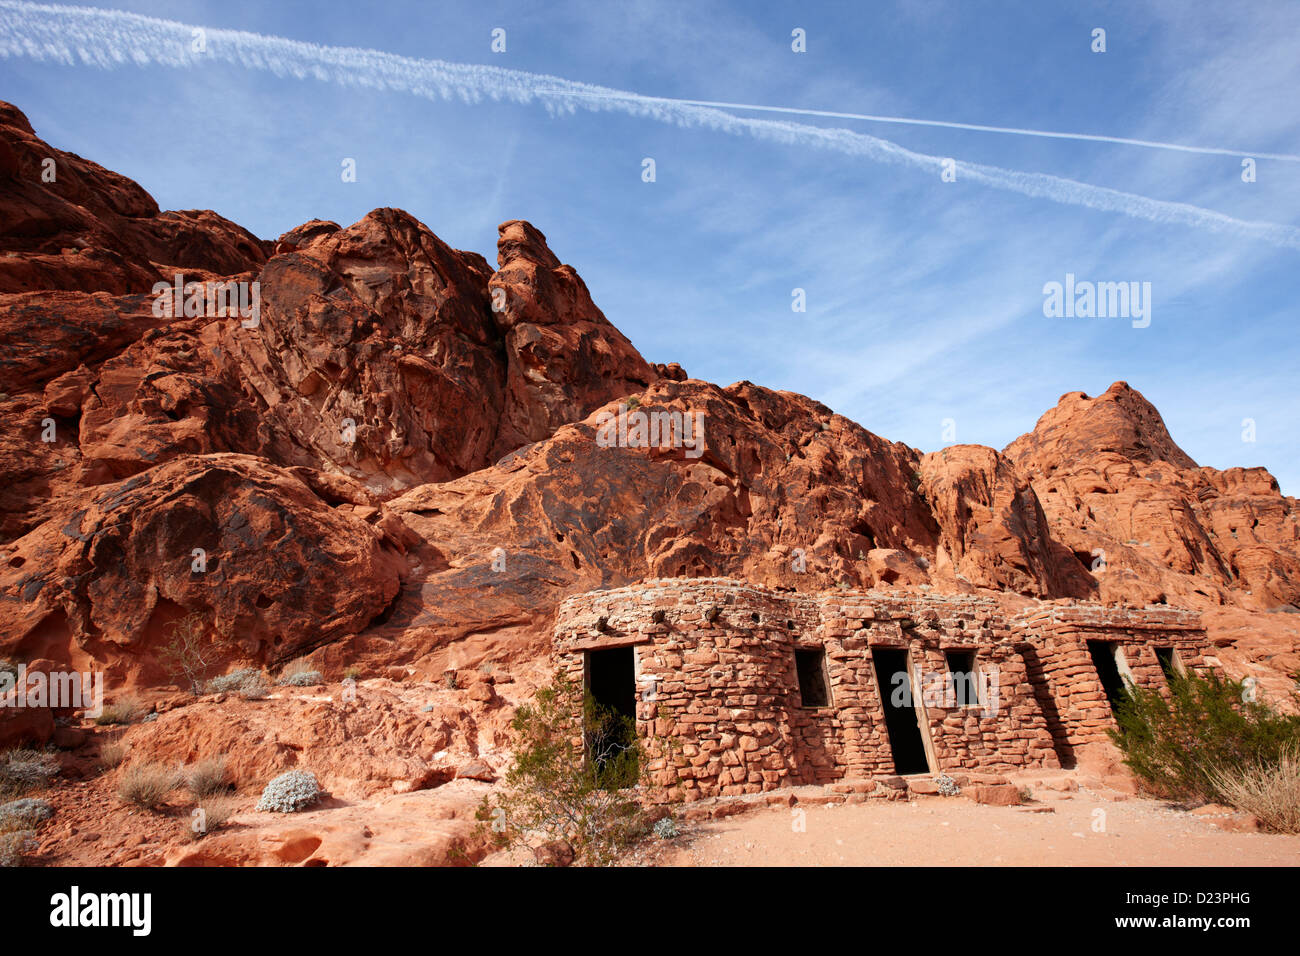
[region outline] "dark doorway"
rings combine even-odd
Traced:
[[[629,646],[587,652],[587,663],[588,691],[598,705],[626,717],[635,719],[635,683],[633,649]]]
[[[622,759],[635,742],[636,691],[635,683],[634,648],[622,647],[587,652],[586,658],[586,689],[590,699],[584,712],[584,733],[587,756],[595,762],[597,774],[615,773],[623,776]],[[610,782],[617,786],[626,783],[620,780]]]
[[[824,707],[829,705],[829,697],[825,675],[824,654],[823,649],[795,649],[795,658],[797,675],[801,698],[801,705],[805,707]]]
[[[1176,656],[1176,650],[1172,647],[1156,647],[1155,652],[1158,662],[1167,682],[1172,682],[1181,676]]]
[[[1115,655],[1115,647],[1113,643],[1098,641],[1087,641],[1087,647],[1093,663],[1111,706],[1112,712],[1116,711],[1119,705],[1127,699],[1127,693],[1124,682],[1120,674]]]
[[[930,769],[924,746],[907,668],[907,652],[901,649],[872,648],[872,658],[884,711],[886,725],[896,774],[928,773]]]

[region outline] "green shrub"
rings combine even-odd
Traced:
[[[1152,792],[1165,797],[1228,803],[1233,801],[1217,781],[1217,773],[1240,771],[1250,767],[1278,765],[1286,753],[1300,741],[1300,716],[1281,715],[1264,703],[1247,699],[1243,684],[1210,673],[1207,677],[1191,673],[1169,679],[1169,698],[1156,689],[1128,686],[1128,693],[1117,709],[1118,730],[1109,731],[1123,755],[1124,762]]]
[[[511,724],[514,760],[505,777],[505,791],[485,798],[477,814],[483,828],[491,828],[491,836],[500,847],[534,846],[560,841],[570,844],[578,860],[593,866],[612,863],[618,852],[649,831],[641,807],[628,790],[639,784],[645,760],[633,721],[597,704],[592,697],[559,673],[552,684],[539,690],[531,703],[520,706]]]

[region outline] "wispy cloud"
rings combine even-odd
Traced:
[[[579,109],[616,111],[686,128],[701,128],[774,142],[834,151],[873,162],[913,168],[938,176],[947,158],[909,150],[891,141],[850,130],[736,116],[721,109],[578,82],[548,75],[487,66],[407,57],[374,50],[319,45],[242,31],[200,27],[118,11],[0,0],[0,55],[109,69],[131,66],[189,67],[216,61],[275,74],[357,87],[402,92],[435,100],[458,99],[470,105],[486,99],[541,105],[556,115]],[[957,167],[960,180],[1063,204],[1119,214],[1155,223],[1184,226],[1258,240],[1283,248],[1300,250],[1300,229],[1275,223],[1243,220],[1194,205],[1161,200],[1042,173],[1023,172],[990,165],[960,162]],[[202,29],[202,50],[196,49],[195,36]]]

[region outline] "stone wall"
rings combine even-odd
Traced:
[[[754,793],[786,785],[817,783],[894,772],[894,760],[872,656],[875,647],[906,650],[912,676],[903,690],[911,693],[932,772],[1069,766],[1075,745],[1103,740],[1111,717],[1104,690],[1088,656],[1086,639],[1118,641],[1138,684],[1164,681],[1153,647],[1157,642],[1176,646],[1187,667],[1203,666],[1204,636],[1194,614],[1169,610],[1148,611],[1055,603],[1037,604],[1009,619],[989,597],[841,590],[816,596],[774,591],[730,579],[664,579],[572,597],[560,607],[553,646],[558,662],[576,682],[584,679],[587,652],[633,646],[637,727],[650,755],[651,779],[663,800],[684,800]],[[796,649],[821,650],[829,699],[827,706],[804,706],[795,663]],[[960,705],[948,682],[947,651],[972,652],[982,688],[977,702]]]
[[[1058,755],[1068,763],[1085,747],[1110,742],[1106,731],[1114,726],[1110,706],[1087,647],[1087,641],[1104,641],[1115,645],[1122,656],[1122,671],[1139,686],[1161,688],[1167,684],[1155,650],[1158,646],[1174,648],[1180,666],[1197,670],[1206,668],[1207,642],[1197,614],[1179,609],[1154,609],[1052,604],[1040,605],[1014,619],[1015,635],[1039,689],[1042,706],[1052,728]]]

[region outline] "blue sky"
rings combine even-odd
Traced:
[[[919,164],[890,164],[792,137],[790,142],[616,109],[553,111],[538,102],[430,97],[281,74],[218,58],[176,66],[132,63],[108,70],[22,55],[0,58],[0,96],[22,107],[43,139],[133,177],[166,208],[212,208],[267,238],[314,217],[350,224],[379,205],[408,209],[450,244],[494,258],[497,223],[525,217],[542,229],[559,258],[577,267],[604,313],[653,361],[678,361],[694,376],[725,384],[741,379],[808,394],[881,435],[929,451],[943,446],[943,419],[954,420],[957,441],[1004,447],[1068,390],[1096,394],[1125,379],[1159,407],[1174,437],[1201,465],[1266,465],[1290,494],[1300,492],[1296,314],[1300,247],[1171,216],[1140,217],[991,187],[963,176],[962,163],[1044,174],[1293,230],[1300,224],[1300,163],[1258,159],[1256,183],[1241,182],[1241,158],[1254,152],[1300,153],[1299,4],[1276,2],[1200,9],[1182,2],[1048,4],[1037,2],[710,3],[275,2],[121,0],[93,5],[202,26],[543,74],[658,97],[782,106],[1108,135],[1242,150],[1219,155],[959,130],[727,110],[737,116],[851,130],[959,164],[956,183]],[[1069,273],[1086,280],[1151,282],[1151,326],[1138,329],[1124,318],[1045,318],[1042,286]],[[342,158],[357,160],[357,183],[341,182]],[[806,289],[807,312],[791,312],[791,289]],[[1106,53],[1090,51],[1093,28],[1106,29]],[[506,29],[506,53],[491,52],[492,29]],[[791,51],[792,29],[806,30],[807,53]],[[655,158],[657,181],[642,182],[643,158]],[[1245,418],[1255,421],[1256,442],[1242,441]]]

